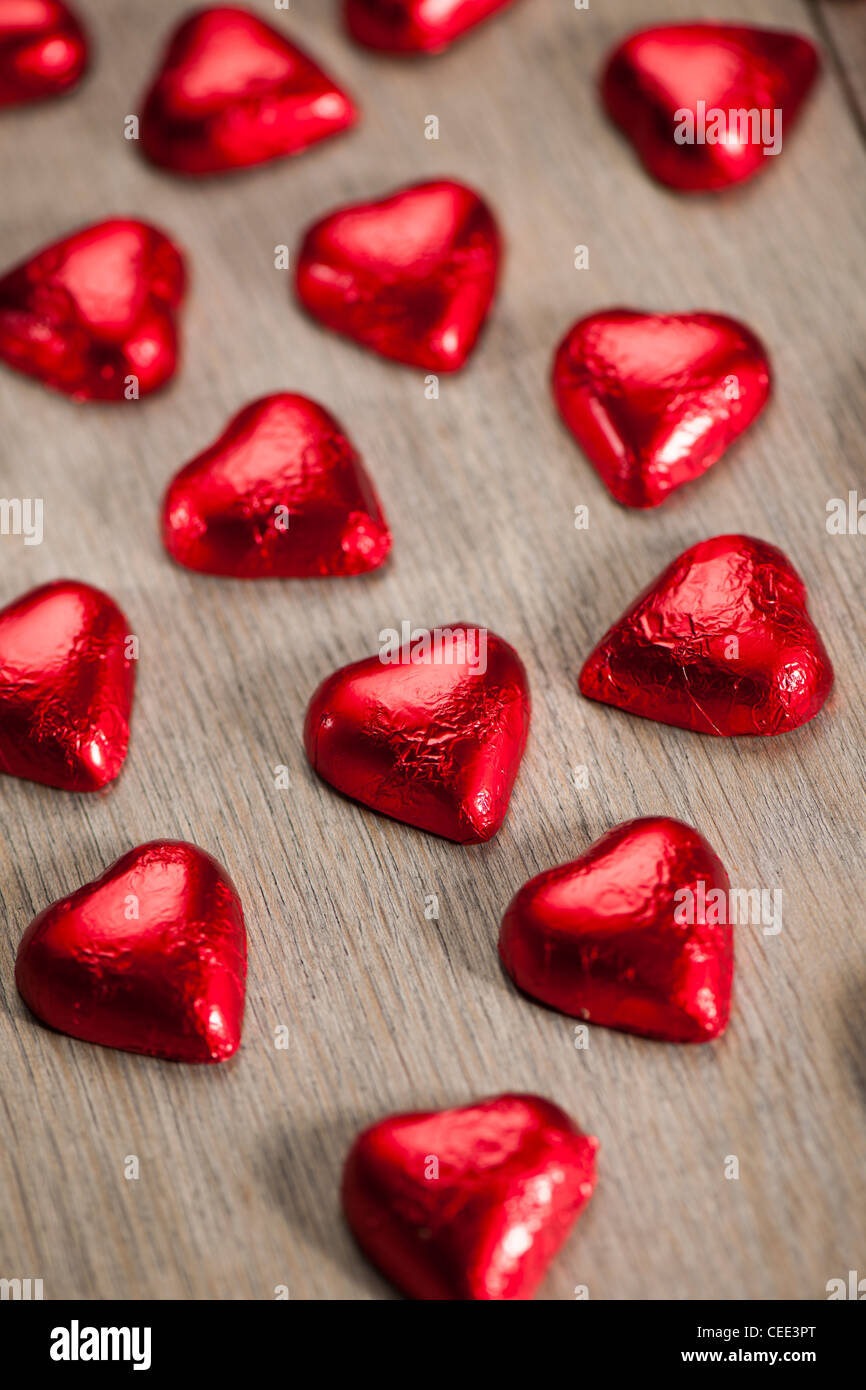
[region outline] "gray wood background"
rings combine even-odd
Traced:
[[[356,1251],[339,1214],[341,1161],[357,1129],[391,1110],[445,1106],[511,1088],[552,1097],[602,1140],[598,1191],[542,1291],[561,1300],[585,1283],[592,1298],[824,1298],[827,1279],[866,1269],[866,955],[863,944],[863,537],[827,535],[826,501],[866,487],[864,472],[863,124],[866,5],[844,0],[656,0],[596,0],[582,13],[567,0],[527,0],[437,61],[400,63],[363,53],[340,32],[336,4],[294,0],[288,16],[255,4],[330,67],[363,104],[363,125],[353,134],[278,166],[196,186],[149,169],[121,133],[183,0],[78,0],[99,48],[93,74],[73,98],[3,117],[0,136],[3,265],[79,225],[121,211],[155,219],[187,248],[193,272],[182,374],[164,395],[118,407],[78,407],[5,370],[0,373],[0,492],[45,498],[45,544],[0,537],[0,602],[62,574],[104,585],[127,611],[142,648],[131,752],[121,780],[103,796],[72,796],[3,778],[0,850],[0,1276],[43,1278],[46,1298],[262,1298],[384,1298],[391,1292]],[[733,1023],[718,1045],[678,1049],[595,1028],[588,1050],[575,1050],[572,1022],[520,999],[500,971],[494,944],[503,907],[528,875],[574,856],[616,821],[665,812],[697,824],[724,858],[735,886],[782,888],[784,925],[778,937],[740,927]],[[243,1048],[229,1065],[191,1069],[101,1049],[46,1031],[29,1016],[13,986],[15,948],[31,916],[141,841],[160,836],[191,838],[222,859],[240,887],[249,923],[250,971]],[[380,627],[471,618],[507,636],[528,664],[535,702],[530,741],[505,828],[489,846],[460,849],[345,802],[312,777],[301,749],[302,714],[313,687],[336,666],[375,650]],[[583,656],[638,589],[689,543],[739,529],[781,544],[802,572],[837,670],[837,690],[817,721],[779,740],[724,742],[661,727],[582,700],[574,684]],[[712,473],[649,515],[618,509],[557,421],[546,382],[553,345],[575,317],[613,303],[674,310],[705,308],[743,316],[770,346],[778,389],[766,416]],[[392,564],[365,580],[254,584],[197,578],[174,567],[161,550],[156,517],[164,484],[248,399],[284,388],[312,394],[340,417],[364,454],[395,532]],[[331,206],[442,173],[473,182],[498,209],[509,247],[502,294],[472,365],[427,401],[421,375],[385,363],[322,331],[295,308],[273,252]],[[599,109],[593,81],[607,48],[642,22],[700,16],[791,26],[833,44],[818,91],[774,169],[730,197],[687,200],[652,185]],[[590,270],[574,270],[573,247],[589,246]],[[439,115],[440,141],[424,140],[426,115]],[[589,505],[589,531],[573,529],[576,505]],[[428,894],[439,895],[439,921],[424,919]],[[124,1157],[135,1154],[141,1178],[124,1179]],[[739,1158],[739,1181],[724,1179],[726,1156]],[[289,790],[274,787],[276,765],[289,767]],[[588,789],[573,786],[574,766],[587,767]]]

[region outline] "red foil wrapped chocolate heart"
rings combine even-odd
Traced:
[[[530,1300],[595,1187],[597,1138],[582,1134],[570,1118],[555,1105],[534,1095],[504,1094],[456,1110],[392,1115],[359,1135],[344,1168],[342,1195],[346,1218],[362,1250],[390,1281],[411,1298],[427,1300]]]
[[[674,560],[602,638],[583,666],[578,684],[583,695],[667,724],[720,736],[781,734],[804,724],[821,709],[833,684],[833,668],[822,641],[809,616],[804,584],[786,556],[772,544],[741,535],[723,535],[693,545]]]
[[[68,91],[79,82],[88,65],[89,49],[86,33],[74,12],[59,0],[2,0],[0,7],[0,108],[42,100]]]
[[[345,21],[349,32],[356,41],[371,48],[392,53],[435,53],[441,51],[477,25],[513,4],[514,0],[432,0],[344,0]]]
[[[135,673],[128,621],[109,595],[80,581],[62,580],[31,590],[0,611],[0,772],[70,791],[97,791],[118,776],[127,753]]]
[[[691,23],[650,28],[631,35],[611,55],[602,78],[602,98],[609,114],[630,140],[648,171],[664,184],[683,193],[722,190],[750,178],[772,165],[793,125],[819,70],[818,52],[806,37],[782,31],[715,23]]]
[[[32,1012],[51,1027],[88,1042],[180,1062],[219,1062],[233,1055],[240,1044],[246,977],[246,939],[242,907],[233,883],[218,861],[192,843],[156,840],[138,847],[118,859],[100,878],[47,908],[28,926],[17,952],[16,986]]]
[[[553,392],[560,414],[615,499],[626,506],[644,508],[660,505],[672,491],[708,470],[763,409],[770,392],[770,367],[764,347],[749,329],[731,318],[706,312],[679,315],[645,314],[619,308],[594,313],[573,326],[558,347],[553,364]]]
[[[355,124],[358,115],[351,99],[303,51],[253,13],[237,7],[216,6],[193,12],[175,31],[142,108],[140,131],[142,152],[155,164],[184,175],[208,175],[255,165],[296,153]]]
[[[449,179],[410,186],[378,201],[344,207],[323,218],[306,232],[297,260],[296,290],[303,307],[324,324],[390,359],[434,372],[452,372],[463,366],[476,343],[495,294],[501,251],[500,236],[491,211],[474,191]]]
[[[245,578],[353,575],[373,570],[386,560],[392,541],[379,501],[358,455],[339,423],[321,406],[300,395],[281,393],[254,402],[235,415],[219,438],[178,473],[169,486],[163,506],[163,539],[167,550],[179,564],[199,572]]]
[[[179,350],[175,317],[185,290],[185,272],[181,253],[160,231],[144,223],[127,219],[112,219],[88,227],[44,249],[0,278],[0,361],[78,400],[123,401],[157,390],[175,374]]]
[[[720,1036],[728,1023],[733,969],[733,938],[727,910],[728,878],[720,859],[697,831],[675,819],[652,817],[629,821],[609,831],[576,860],[544,872],[526,883],[513,899],[502,922],[499,950],[504,967],[520,989],[543,1003],[585,1021],[672,1042],[704,1042]]]
[[[530,702],[527,676],[520,658],[509,644],[488,630],[459,622],[447,628],[411,631],[402,646],[396,632],[379,634],[383,644],[380,654],[339,669],[318,687],[308,707],[304,735],[307,757],[320,776],[342,793],[386,815],[463,844],[490,840],[503,822],[529,730]]]

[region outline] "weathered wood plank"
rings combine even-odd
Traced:
[[[400,64],[362,54],[340,34],[333,6],[302,0],[276,19],[340,75],[365,107],[360,131],[291,163],[200,187],[149,170],[121,134],[179,0],[80,0],[100,46],[97,67],[79,94],[60,104],[2,117],[3,264],[75,225],[121,210],[161,222],[189,249],[194,275],[182,378],[163,396],[126,408],[77,408],[4,371],[0,376],[2,493],[45,498],[45,544],[0,538],[0,601],[64,573],[108,587],[131,617],[143,649],[131,756],[121,781],[105,797],[70,797],[5,778],[0,863],[0,1116],[0,1275],[43,1277],[46,1297],[270,1297],[279,1283],[302,1299],[388,1296],[354,1248],[338,1214],[339,1167],[356,1128],[393,1109],[444,1105],[514,1087],[549,1094],[602,1138],[600,1189],[544,1290],[557,1299],[584,1282],[594,1297],[823,1297],[826,1280],[864,1261],[864,956],[859,884],[863,861],[863,538],[827,536],[825,503],[863,485],[863,149],[838,79],[831,69],[781,159],[757,185],[729,198],[686,201],[652,185],[598,109],[593,82],[605,49],[647,16],[641,0],[574,10],[567,0],[529,0],[438,61]],[[784,931],[739,930],[735,1018],[718,1046],[681,1050],[595,1029],[588,1051],[575,1051],[571,1022],[519,999],[499,970],[494,944],[502,908],[528,874],[572,856],[617,820],[656,811],[695,822],[721,853],[736,885],[783,889]],[[251,962],[244,1048],[229,1065],[199,1071],[109,1052],[48,1033],[31,1019],[13,988],[14,951],[30,916],[138,842],[163,835],[193,838],[226,862],[247,903]],[[306,699],[330,668],[374,650],[382,626],[467,618],[487,623],[518,646],[535,692],[531,740],[504,831],[490,846],[465,850],[381,819],[335,796],[309,773],[299,739]],[[687,543],[723,530],[744,530],[781,544],[805,576],[839,676],[832,703],[815,723],[779,741],[724,743],[641,722],[579,699],[574,684],[582,656],[635,592]],[[778,393],[764,419],[711,475],[648,516],[619,510],[556,421],[546,382],[552,347],[574,317],[607,304],[722,310],[747,319],[771,347]],[[375,476],[396,535],[393,564],[369,580],[254,586],[192,577],[162,555],[155,518],[164,483],[247,399],[282,388],[318,397],[344,420]],[[499,210],[510,250],[502,297],[478,357],[431,402],[418,375],[386,364],[321,331],[294,308],[272,252],[330,206],[441,172],[474,182]],[[713,15],[813,29],[805,3],[715,0]],[[686,17],[705,7],[674,0],[653,13]],[[573,269],[575,244],[589,245],[590,271]],[[440,141],[424,140],[424,116],[440,116]],[[423,918],[428,893],[440,895],[440,921]],[[140,1181],[123,1178],[127,1154],[140,1156]],[[725,1156],[738,1155],[740,1181],[724,1181]],[[578,503],[590,506],[589,531],[572,527]],[[573,788],[573,765],[588,766],[589,790]],[[274,788],[274,765],[289,767],[290,790]],[[289,1026],[289,1051],[274,1048],[274,1028]]]

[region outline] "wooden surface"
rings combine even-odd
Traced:
[[[866,487],[864,464],[863,146],[851,106],[866,7],[826,0],[820,25],[842,45],[781,159],[752,187],[728,197],[687,200],[654,186],[599,111],[593,81],[604,52],[625,32],[653,19],[711,16],[817,31],[814,8],[797,0],[657,0],[594,0],[586,13],[564,0],[528,0],[438,61],[402,64],[362,53],[341,34],[335,4],[294,0],[288,16],[254,6],[311,49],[361,99],[365,121],[355,133],[279,166],[193,187],[147,168],[121,132],[182,0],[78,0],[99,45],[94,73],[72,99],[2,118],[3,265],[80,224],[122,211],[160,222],[188,249],[194,275],[181,376],[163,396],[114,408],[78,407],[4,370],[0,376],[2,494],[45,498],[44,545],[0,538],[0,602],[62,574],[104,585],[128,613],[142,648],[131,752],[122,778],[105,796],[72,796],[4,778],[0,874],[0,1276],[43,1278],[46,1298],[271,1298],[280,1284],[295,1298],[384,1298],[392,1294],[355,1249],[338,1211],[340,1164],[357,1129],[391,1110],[445,1106],[511,1088],[552,1097],[601,1138],[599,1189],[542,1292],[560,1300],[585,1283],[592,1298],[824,1298],[827,1279],[866,1269],[866,954],[863,943],[864,537],[827,535],[826,501]],[[594,1028],[589,1050],[575,1050],[572,1021],[520,999],[499,969],[495,946],[501,911],[526,877],[575,855],[620,819],[665,812],[697,824],[724,858],[734,885],[783,890],[783,932],[740,927],[733,1023],[718,1045],[676,1048]],[[230,1064],[197,1070],[101,1049],[46,1031],[31,1018],[13,988],[14,951],[30,917],[141,841],[162,836],[193,839],[224,861],[241,890],[249,924],[250,970],[243,1048]],[[535,706],[528,749],[502,833],[487,847],[461,848],[383,819],[338,797],[310,774],[299,739],[307,697],[333,667],[375,651],[381,627],[459,619],[485,623],[514,643],[528,665]],[[574,682],[583,656],[640,587],[694,540],[739,529],[781,545],[801,571],[837,670],[837,689],[819,719],[783,739],[725,742],[659,726],[580,699]],[[673,310],[705,308],[744,317],[770,346],[778,389],[767,415],[710,475],[649,515],[618,509],[558,422],[546,386],[552,347],[575,317],[614,303]],[[160,549],[156,508],[167,479],[250,398],[284,388],[316,396],[344,421],[374,475],[395,534],[392,564],[363,580],[255,585],[197,577],[175,568]],[[473,182],[499,211],[509,246],[504,286],[487,334],[468,370],[427,401],[422,378],[323,332],[295,309],[273,251],[331,206],[441,172]],[[440,117],[440,141],[424,140],[426,115]],[[589,246],[590,270],[573,269],[576,244]],[[589,505],[589,531],[573,529],[576,505]],[[124,1179],[125,1156],[139,1156],[140,1180]],[[726,1156],[739,1158],[740,1180],[724,1179]],[[274,787],[276,765],[289,768],[289,790]],[[439,896],[439,921],[423,915],[429,894]],[[588,789],[573,786],[574,766],[587,766]]]

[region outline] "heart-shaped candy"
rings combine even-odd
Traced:
[[[4,0],[0,7],[0,108],[49,98],[67,91],[77,84],[87,68],[89,52],[86,33],[76,15],[60,0]]]
[[[140,126],[141,149],[154,164],[184,175],[206,175],[247,167],[294,154],[355,124],[358,115],[352,100],[303,51],[253,13],[237,7],[216,6],[195,11],[173,33],[158,72],[143,103]]]
[[[135,676],[132,641],[128,621],[109,595],[82,582],[62,580],[29,591],[0,612],[0,772],[70,791],[95,791],[117,778],[126,756]]]
[[[781,734],[804,724],[821,709],[833,684],[833,668],[822,641],[809,616],[804,584],[786,556],[772,544],[741,535],[723,535],[695,544],[675,559],[601,639],[581,670],[579,685],[583,695],[661,722],[700,732],[724,736]]]
[[[348,31],[356,41],[371,48],[392,53],[435,53],[441,51],[477,25],[513,4],[515,0],[437,0],[432,4],[427,0],[345,0],[344,11]]]
[[[476,342],[494,296],[501,253],[500,236],[491,211],[475,191],[453,181],[441,180],[411,186],[378,201],[344,207],[323,218],[306,232],[297,260],[297,293],[304,307],[326,326],[393,360],[434,372],[453,372],[464,365]]]
[[[659,505],[672,491],[708,470],[763,409],[770,391],[770,368],[764,348],[747,327],[728,317],[707,313],[675,315],[645,314],[619,308],[595,313],[575,324],[558,346],[553,365],[553,391],[560,414],[615,499],[626,506],[645,508]]]
[[[583,1135],[567,1115],[555,1105],[534,1095],[504,1094],[456,1110],[392,1115],[359,1135],[345,1163],[342,1194],[346,1218],[363,1251],[388,1279],[410,1297],[426,1300],[530,1300],[595,1187],[597,1138]]]
[[[505,968],[520,989],[546,1005],[593,1023],[672,1042],[706,1042],[722,1034],[728,1022],[733,969],[733,938],[727,908],[728,877],[719,858],[696,830],[674,819],[652,817],[625,822],[608,832],[576,860],[544,872],[526,883],[513,899],[502,922],[499,950]]]
[[[175,1061],[218,1062],[230,1057],[240,1045],[246,974],[246,938],[241,904],[231,878],[217,861],[194,844],[158,840],[138,847],[119,858],[100,878],[47,908],[28,927],[17,950],[16,985],[31,1011],[51,1027],[85,1041]]]
[[[463,844],[490,840],[502,824],[527,738],[530,714],[528,680],[521,660],[509,644],[488,630],[463,623],[430,630],[407,630],[401,643],[395,629],[381,632],[381,653],[340,669],[319,685],[308,706],[303,738],[310,763],[323,779],[344,794],[388,816]]]
[[[613,51],[602,77],[602,97],[610,116],[629,138],[648,171],[662,183],[678,191],[699,192],[724,189],[752,177],[772,165],[792,127],[820,67],[817,51],[808,38],[779,30],[715,23],[691,23],[650,28],[633,34]]]
[[[377,497],[358,455],[337,421],[322,407],[303,396],[284,393],[266,397],[245,407],[231,420],[220,438],[181,470],[169,485],[163,508],[163,537],[166,548],[178,563],[198,572],[246,578],[354,575],[378,568],[388,555],[392,541]]]
[[[178,249],[158,229],[133,219],[112,219],[88,227],[44,249],[0,278],[0,358],[12,367],[79,400],[123,401],[154,391],[166,383],[176,371],[178,348],[175,315],[185,291],[184,262]]]

